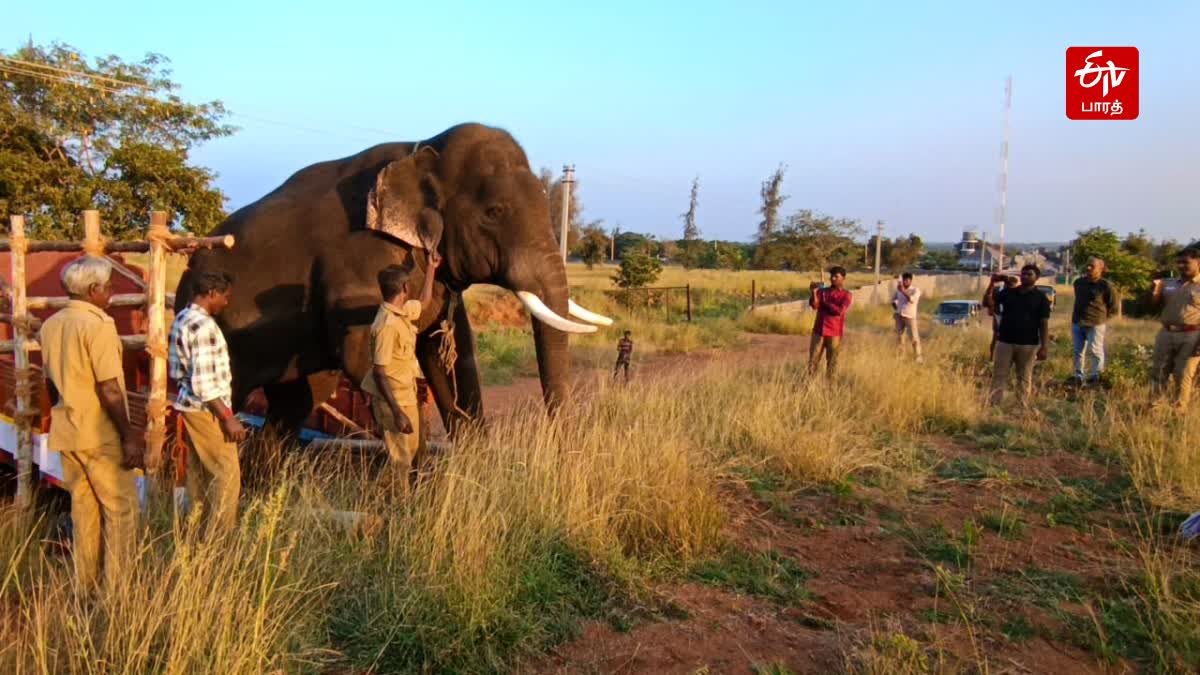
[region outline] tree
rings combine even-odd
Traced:
[[[646,235],[633,232],[621,232],[615,236],[615,246],[616,256],[619,260],[624,257],[628,251],[635,250],[641,250],[648,253],[654,253],[655,246],[651,238]]]
[[[609,252],[610,240],[603,227],[603,220],[598,220],[590,223],[582,229],[582,234],[575,250],[588,269],[590,270],[605,258]]]
[[[939,250],[926,253],[919,263],[920,268],[924,270],[940,270],[947,271],[960,269],[960,260],[958,254],[952,250]]]
[[[1176,256],[1183,248],[1178,242],[1173,239],[1169,239],[1155,245],[1152,256],[1153,261],[1162,271],[1173,267]]]
[[[790,216],[787,222],[771,239],[767,262],[770,267],[801,271],[819,270],[822,278],[827,267],[834,265],[851,265],[861,251],[860,244],[854,240],[865,233],[855,220],[834,218],[805,209]]]
[[[1096,227],[1083,231],[1077,232],[1078,237],[1071,243],[1073,254],[1073,264],[1078,269],[1084,269],[1089,258],[1096,257],[1104,259],[1106,269],[1105,276],[1115,288],[1119,296],[1132,293],[1148,285],[1154,268],[1153,260],[1126,252],[1118,235],[1109,230]],[[1122,304],[1118,300],[1118,308]]]
[[[906,238],[901,238],[894,240],[884,239],[882,243],[881,262],[890,272],[896,273],[908,268],[924,254],[924,245],[922,239],[913,233]],[[871,246],[875,243],[872,239]]]
[[[654,283],[662,272],[662,265],[657,259],[639,250],[629,252],[622,260],[618,272],[613,278],[614,284],[621,288],[641,288]]]
[[[166,57],[151,53],[135,64],[110,55],[90,61],[78,50],[60,42],[46,47],[30,45],[0,56],[0,131],[0,209],[29,216],[31,235],[48,240],[78,236],[73,227],[80,210],[98,208],[107,234],[117,238],[135,236],[147,227],[151,209],[173,212],[174,224],[196,232],[207,232],[225,218],[224,195],[212,185],[214,172],[188,164],[189,151],[200,143],[232,134],[236,129],[221,122],[227,111],[219,101],[192,105],[178,98]]]
[[[784,176],[786,169],[785,165],[781,164],[767,180],[762,183],[760,194],[762,201],[759,212],[762,216],[758,229],[756,241],[757,246],[753,256],[754,266],[761,269],[769,256],[769,249],[770,243],[778,228],[779,212],[784,201],[790,197],[781,193]]]
[[[544,167],[540,169],[539,178],[547,195],[549,202],[550,217],[554,240],[561,245],[562,219],[562,203],[564,192],[562,177],[555,178],[553,172],[549,169]],[[579,179],[574,178],[570,193],[570,200],[568,214],[568,251],[575,249],[582,235],[582,220],[583,206],[579,197]]]
[[[1121,249],[1131,255],[1143,258],[1148,260],[1152,260],[1154,256],[1154,242],[1142,228],[1138,232],[1128,234],[1121,244]]]
[[[741,270],[745,268],[747,260],[746,251],[741,245],[728,242],[713,241],[706,243],[699,259],[699,267],[706,269],[720,269]]]
[[[698,204],[698,197],[699,177],[697,176],[693,179],[690,195],[689,210],[680,216],[685,220],[683,240],[690,241],[699,240],[700,232],[696,222],[696,215]]]

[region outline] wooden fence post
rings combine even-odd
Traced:
[[[752,279],[751,294],[751,310],[753,311],[756,307],[756,300],[757,296],[756,287],[756,280]]]
[[[31,399],[33,393],[32,376],[29,360],[28,348],[31,326],[28,313],[25,256],[27,245],[24,216],[14,215],[10,218],[11,230],[11,292],[14,344],[14,423],[16,430],[17,489],[16,502],[21,509],[29,509],[32,505],[32,489],[33,441],[30,417],[34,412]]]
[[[686,295],[687,309],[687,321],[690,323],[692,320],[692,299],[690,283],[685,286]]]
[[[170,235],[167,225],[167,213],[162,211],[152,211],[148,236],[150,246],[148,270],[149,277],[146,298],[146,309],[148,321],[147,340],[147,351],[150,356],[150,388],[147,404],[147,421],[145,465],[147,477],[157,473],[162,463],[162,454],[165,438],[166,396],[167,340],[165,320],[166,249]]]

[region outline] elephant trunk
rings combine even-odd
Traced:
[[[557,250],[547,250],[534,253],[514,262],[508,272],[510,289],[515,292],[531,315],[533,332],[540,379],[546,405],[552,415],[568,400],[569,368],[568,333],[595,332],[595,327],[574,322],[567,318],[570,314],[568,284],[564,265]]]

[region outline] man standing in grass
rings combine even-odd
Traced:
[[[1116,298],[1112,286],[1103,276],[1106,264],[1102,259],[1093,257],[1086,264],[1086,274],[1074,282],[1075,297],[1072,318],[1072,328],[1074,359],[1073,383],[1077,385],[1085,384],[1085,367],[1088,354],[1092,357],[1091,370],[1086,379],[1086,384],[1097,384],[1104,370],[1106,323],[1116,310]]]
[[[613,378],[615,382],[619,371],[623,368],[625,382],[629,381],[629,369],[634,345],[631,339],[631,331],[626,330],[622,339],[618,341],[617,351],[618,351],[616,363],[614,367]]]
[[[1200,362],[1200,250],[1189,248],[1180,252],[1175,261],[1183,283],[1173,291],[1165,294],[1162,279],[1154,280],[1152,302],[1154,306],[1163,305],[1158,319],[1162,327],[1157,336],[1154,349],[1152,371],[1153,394],[1156,399],[1165,393],[1172,377],[1175,381],[1174,406],[1181,411],[1187,408]]]
[[[810,344],[809,373],[815,373],[823,351],[826,360],[828,377],[836,372],[837,359],[844,331],[844,322],[845,316],[852,303],[852,294],[844,288],[846,272],[842,266],[835,266],[830,269],[830,288],[822,288],[820,282],[813,282],[810,286],[810,307],[816,311]]]
[[[1033,375],[1035,363],[1046,359],[1048,352],[1048,322],[1051,311],[1049,299],[1035,287],[1041,272],[1036,265],[1029,264],[1022,267],[1019,287],[999,290],[995,288],[997,282],[1003,280],[1003,275],[994,275],[991,279],[984,300],[985,305],[1000,315],[1000,321],[994,358],[994,369],[990,394],[991,405],[999,404],[1013,366],[1016,370],[1021,404],[1027,407],[1031,402],[1033,391]]]
[[[63,269],[61,281],[70,298],[66,307],[47,319],[40,330],[39,341],[52,404],[49,449],[60,452],[65,484],[70,497],[73,532],[72,554],[78,587],[88,592],[97,586],[103,554],[103,572],[106,583],[120,577],[132,556],[138,519],[138,499],[134,470],[143,467],[145,440],[133,431],[127,406],[121,344],[113,318],[105,312],[112,295],[111,264],[102,258],[88,256],[75,260]]]
[[[913,285],[913,274],[909,272],[904,272],[897,287],[893,302],[895,310],[895,326],[899,345],[903,348],[905,333],[909,335],[918,363],[922,362],[921,345],[918,326],[918,302],[921,296],[921,290]]]
[[[223,534],[232,531],[236,525],[241,482],[238,444],[246,439],[248,432],[232,411],[232,375],[227,344],[215,318],[229,305],[233,281],[227,273],[202,273],[193,278],[193,300],[174,320],[169,338],[169,376],[177,383],[178,393],[173,406],[182,415],[188,439],[187,493],[192,504],[211,509],[207,515],[210,533]]]
[[[991,307],[987,306],[987,300],[985,296],[984,303],[992,320],[992,334],[989,349],[989,360],[994,358],[995,348],[999,331],[1000,317],[999,312]],[[1019,284],[1019,279],[1011,275],[1004,276],[1004,289],[1015,289]]]
[[[415,323],[432,298],[433,280],[441,259],[436,251],[428,251],[422,289],[419,299],[411,299],[409,293],[409,270],[399,265],[390,265],[379,272],[377,277],[383,301],[370,328],[369,349],[373,366],[361,383],[361,388],[372,397],[372,410],[385,444],[394,473],[406,493],[416,482],[416,463],[421,445],[421,433],[416,380],[423,376],[415,353],[418,330]]]

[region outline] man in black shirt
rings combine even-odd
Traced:
[[[1093,257],[1086,264],[1086,274],[1074,282],[1075,299],[1072,316],[1072,329],[1074,356],[1074,383],[1081,386],[1085,381],[1084,376],[1085,363],[1088,353],[1092,356],[1092,369],[1086,380],[1088,384],[1097,383],[1104,369],[1105,361],[1105,345],[1106,322],[1116,312],[1116,299],[1111,285],[1103,276],[1105,265],[1104,260]]]
[[[990,398],[992,405],[999,404],[1013,365],[1017,371],[1022,405],[1028,406],[1032,394],[1033,372],[1036,361],[1045,361],[1048,351],[1048,322],[1051,309],[1049,299],[1034,286],[1040,275],[1039,267],[1031,264],[1022,267],[1019,287],[1011,289],[996,290],[995,283],[1003,280],[1003,275],[994,275],[987,289],[983,304],[1000,315],[1000,323],[994,357],[994,368]]]

